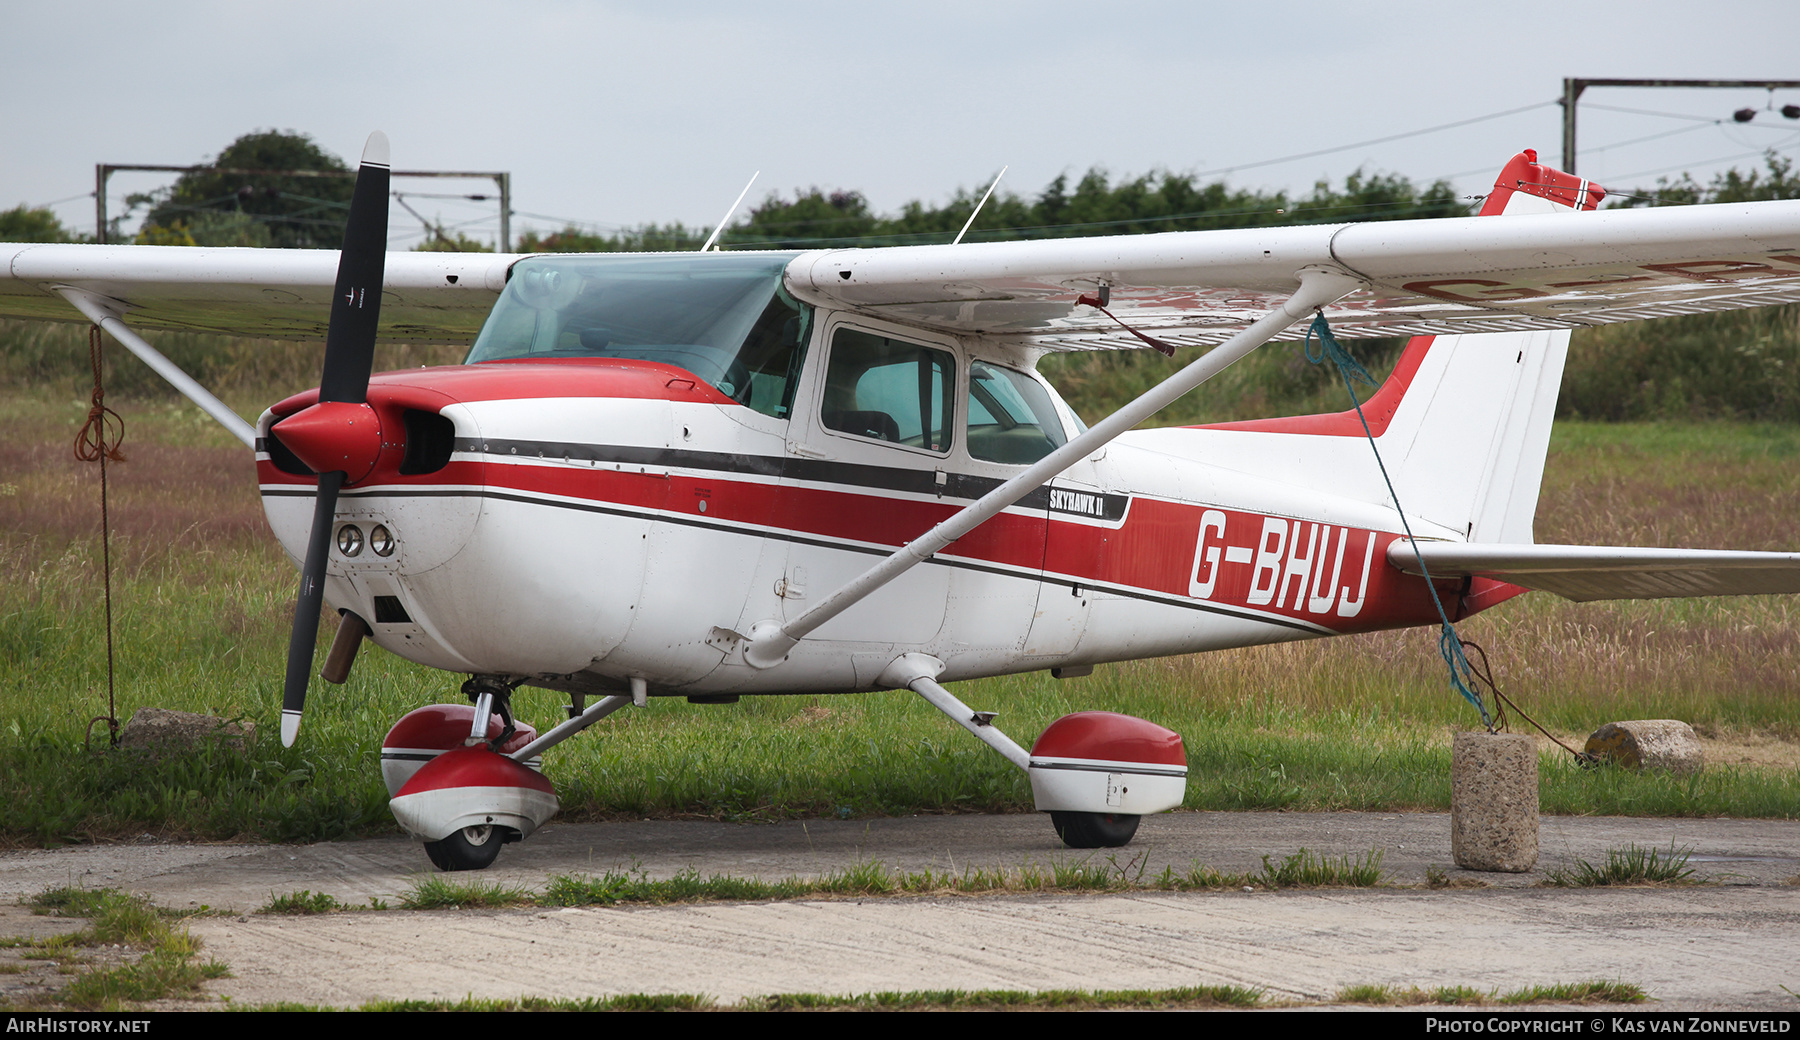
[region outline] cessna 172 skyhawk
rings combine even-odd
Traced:
[[[555,812],[554,789],[533,767],[546,747],[651,694],[726,701],[742,695],[912,688],[1021,768],[1066,842],[1083,848],[1126,843],[1141,816],[1179,805],[1187,771],[1180,736],[1146,721],[1097,711],[1060,718],[1026,751],[940,684],[1032,669],[1082,675],[1095,663],[1414,625],[1469,615],[1531,588],[1587,599],[1800,591],[1800,555],[1532,544],[1532,521],[1571,327],[1800,300],[1800,201],[1595,212],[1602,190],[1520,154],[1506,167],[1478,217],[983,244],[780,252],[558,256],[386,253],[387,141],[377,133],[364,155],[343,252],[54,245],[0,246],[0,314],[100,324],[254,449],[268,521],[303,573],[283,707],[283,743],[298,734],[322,599],[344,615],[327,669],[338,682],[364,637],[409,660],[464,675],[469,705],[421,707],[389,732],[382,758],[396,816],[442,869],[480,868]],[[1355,412],[1126,433],[1160,408],[1268,340],[1293,339],[1319,314],[1342,336],[1414,336],[1365,412],[1400,503],[1390,496]],[[273,405],[252,428],[154,351],[131,327],[328,339],[320,388]],[[1212,348],[1091,429],[1033,371],[1043,351],[1137,346],[1112,316],[1171,345]],[[375,338],[473,343],[463,366],[370,374]],[[540,735],[511,719],[508,695],[521,683],[569,692],[571,717]]]

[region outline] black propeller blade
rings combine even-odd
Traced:
[[[389,147],[386,135],[378,131],[369,136],[357,175],[337,276],[320,384],[319,403],[280,422],[282,441],[319,474],[318,490],[289,646],[282,710],[281,737],[284,747],[296,740],[307,691],[323,596],[327,562],[338,494],[353,469],[360,478],[368,469],[356,466],[371,433],[379,447],[378,421],[366,402],[379,314],[385,265],[389,187]]]

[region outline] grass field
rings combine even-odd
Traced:
[[[172,760],[83,752],[83,728],[106,708],[95,467],[74,462],[68,446],[87,409],[84,391],[49,381],[0,397],[0,659],[11,667],[0,705],[0,793],[13,809],[0,824],[0,841],[37,844],[142,835],[302,840],[391,831],[377,764],[378,741],[394,719],[419,704],[453,700],[460,677],[430,672],[368,647],[349,686],[314,686],[301,745],[284,751],[273,737],[295,574],[265,529],[248,454],[194,409],[163,398],[121,400],[129,461],[111,467],[119,718],[146,705],[249,718],[261,728],[247,756],[224,750]],[[1106,708],[1146,716],[1185,734],[1192,769],[1187,806],[1214,809],[1391,809],[1448,807],[1450,732],[1474,725],[1474,714],[1447,690],[1431,633],[1415,630],[1101,667],[1091,678],[1061,683],[1042,673],[960,684],[957,693],[1027,743],[1048,722],[1071,709]],[[1800,621],[1790,597],[1579,605],[1537,594],[1513,601],[1462,626],[1493,657],[1502,685],[1552,730],[1574,738],[1617,718],[1686,718],[1706,737],[1712,765],[1694,779],[1577,769],[1547,753],[1542,774],[1545,812],[1800,816],[1800,707],[1795,700]],[[728,706],[696,706],[673,698],[621,713],[547,756],[568,818],[645,815],[758,818],[1030,809],[1025,779],[909,693],[752,699]],[[1800,427],[1741,424],[1562,424],[1556,430],[1537,527],[1539,541],[1780,549],[1800,548]],[[560,695],[522,689],[517,711],[542,729],[560,719]],[[249,415],[277,395],[227,379],[225,398]]]

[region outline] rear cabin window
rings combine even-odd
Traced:
[[[949,450],[955,363],[950,352],[843,327],[833,335],[821,419],[826,428],[843,433],[942,453]]]

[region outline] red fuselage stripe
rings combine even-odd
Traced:
[[[1386,548],[1398,535],[1135,496],[1121,524],[1080,523],[1035,510],[1004,512],[977,528],[941,555],[1068,583],[1155,593],[1157,598],[1269,616],[1333,631],[1357,631],[1428,623],[1436,614],[1424,582],[1385,565]],[[774,534],[852,543],[882,551],[899,547],[958,511],[965,503],[891,497],[879,494],[679,473],[659,474],[619,468],[457,461],[424,479],[359,489],[356,497],[419,494],[427,484],[435,492],[546,495],[638,513],[652,512],[706,526],[762,528]],[[264,460],[258,464],[264,487],[310,488],[310,481],[282,473]]]

